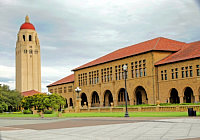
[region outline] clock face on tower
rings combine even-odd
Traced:
[[[32,90],[41,91],[41,69],[40,50],[40,45],[37,32],[36,31],[34,25],[30,23],[29,18],[30,17],[26,16],[25,21],[21,26],[17,36],[16,49],[16,90],[20,92],[22,92]]]

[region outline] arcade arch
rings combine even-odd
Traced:
[[[148,100],[147,96],[146,91],[142,86],[138,86],[135,90],[135,95],[134,104],[138,105],[141,104],[148,104]]]
[[[125,89],[123,88],[121,88],[118,93],[118,105],[125,105]],[[128,92],[127,94],[127,101],[128,105],[130,101],[129,99]]]
[[[104,96],[104,106],[111,106],[111,103],[113,103],[113,98],[112,94],[110,90],[106,90]]]
[[[178,91],[174,88],[172,88],[170,92],[170,95],[169,102],[173,104],[174,103],[180,103],[180,99],[178,95]]]
[[[85,106],[84,105],[86,101],[86,105],[88,105],[87,97],[85,93],[82,93],[81,96],[81,106]]]
[[[194,103],[194,98],[193,91],[190,87],[186,87],[184,91],[184,99],[183,97],[184,103]]]
[[[100,102],[98,93],[95,91],[92,93],[92,99],[91,106],[94,107],[99,107],[100,106]]]

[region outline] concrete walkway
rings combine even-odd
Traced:
[[[103,125],[87,126],[77,127],[73,127],[53,129],[45,129],[41,130],[37,129],[25,129],[22,127],[19,128],[14,126],[19,125],[17,122],[16,125],[12,124],[12,128],[9,124],[7,126],[4,119],[4,127],[3,125],[4,130],[1,130],[1,140],[157,140],[161,139],[165,140],[182,139],[189,139],[193,138],[200,139],[200,118],[189,118],[167,119],[157,119],[159,120],[152,119],[148,120],[142,119],[139,121],[135,121],[134,118],[129,119],[128,123],[126,119],[123,124],[123,118],[119,119],[105,119],[108,123]],[[108,124],[113,120],[118,120],[119,124],[115,123],[116,124]],[[41,123],[39,119],[34,122],[31,122],[39,125]],[[57,122],[59,123],[67,120],[54,120],[54,123]],[[27,128],[29,123],[26,122],[21,124]],[[68,119],[68,121],[75,121],[72,123],[76,123],[76,119]],[[79,119],[78,124],[81,120],[87,123],[86,119]],[[45,124],[51,124],[49,121]],[[94,117],[92,121],[95,121]],[[99,118],[95,119],[99,121]],[[9,121],[13,122],[10,119]],[[1,119],[0,122],[1,124]]]

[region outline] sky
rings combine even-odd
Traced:
[[[47,89],[46,86],[51,83],[56,81],[73,73],[71,70],[90,61],[121,48],[148,40],[158,37],[163,37],[188,43],[191,42],[200,40],[200,0],[116,0],[61,0],[57,1],[49,0],[0,0],[0,84],[4,84],[9,85],[11,89],[15,89],[15,51],[17,35],[21,25],[24,23],[26,14],[30,17],[30,22],[34,25],[39,36],[41,52],[42,91],[46,93]]]

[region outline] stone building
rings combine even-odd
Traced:
[[[72,74],[59,80],[47,86],[48,87],[48,91],[51,93],[57,93],[63,96],[66,100],[67,107],[68,105],[69,107],[74,105],[75,103],[74,104],[75,98],[74,83],[74,74]]]
[[[82,90],[80,94],[82,106],[86,102],[88,106],[96,107],[111,106],[109,105],[114,102],[114,106],[125,104],[124,74],[123,67],[124,65],[128,65],[127,80],[128,104],[132,105],[141,104],[154,104],[158,101],[162,103],[184,103],[199,102],[200,94],[200,42],[186,43],[173,40],[161,37],[157,38],[140,43],[117,50],[104,56],[85,64],[77,68],[73,69],[74,75],[73,92],[76,87],[80,87]],[[54,86],[48,86],[49,92],[56,92],[61,85],[54,84]],[[77,95],[74,92],[73,98]]]
[[[16,90],[22,93],[22,92],[26,91],[35,90],[40,92],[41,90],[41,70],[40,51],[40,45],[37,32],[36,31],[34,26],[30,23],[29,18],[30,17],[26,16],[25,21],[25,23],[21,25],[20,29],[17,36],[16,49]]]

